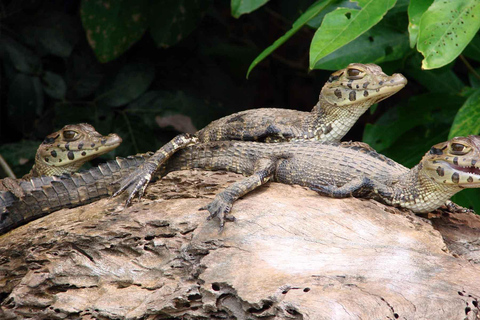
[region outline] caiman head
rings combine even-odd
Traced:
[[[480,136],[471,135],[467,137],[456,137],[448,141],[434,145],[430,150],[423,158],[421,162],[422,169],[428,176],[432,180],[438,183],[449,187],[468,188],[480,188]]]
[[[372,64],[353,63],[344,69],[335,72],[331,75],[321,91],[320,98],[327,102],[328,104],[339,107],[363,107],[367,108],[373,104],[389,97],[399,91],[407,84],[407,80],[403,75],[396,73],[391,76],[386,75],[379,66]]]
[[[36,154],[34,167],[32,171],[33,176],[48,175],[60,175],[64,173],[71,173],[77,171],[85,162],[108,152],[119,146],[122,140],[117,134],[111,134],[104,136],[97,132],[94,127],[86,123],[67,125],[60,130],[49,135],[45,139],[38,149]]]

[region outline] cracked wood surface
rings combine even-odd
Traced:
[[[438,214],[430,220],[370,200],[326,198],[302,187],[270,183],[236,202],[232,211],[238,221],[227,224],[223,233],[218,233],[218,221],[206,221],[206,212],[197,210],[227,185],[239,180],[240,176],[230,173],[194,171],[179,171],[171,174],[147,188],[146,198],[121,212],[123,199],[106,199],[78,208],[61,210],[0,236],[0,319],[20,319],[31,317],[38,319],[207,319],[215,317],[223,319],[478,319],[480,291],[480,217],[470,214]]]

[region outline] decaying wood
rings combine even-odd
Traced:
[[[0,319],[18,319],[32,317],[36,319],[279,319],[479,319],[480,277],[480,218],[472,214],[451,215],[443,214],[430,220],[368,200],[324,198],[305,188],[271,183],[236,202],[232,213],[238,218],[219,234],[217,221],[205,221],[206,213],[197,210],[225,186],[240,178],[234,174],[182,171],[173,174],[149,187],[145,199],[122,212],[122,199],[105,199],[83,207],[59,211],[17,229],[0,237]]]

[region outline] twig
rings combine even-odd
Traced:
[[[121,113],[127,125],[128,130],[131,137],[134,148],[136,153],[139,153],[139,151],[134,134],[129,120],[125,112],[123,111],[119,112]]]
[[[476,78],[480,80],[480,74],[478,74],[474,68],[471,65],[466,58],[462,55],[459,56],[462,61],[470,72],[472,72],[472,73]]]
[[[2,156],[0,154],[0,166],[4,171],[7,175],[7,176],[11,178],[16,179],[16,177],[14,173],[8,164]]]

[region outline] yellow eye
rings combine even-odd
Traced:
[[[347,70],[347,75],[349,79],[355,80],[363,78],[364,74],[364,72],[360,70],[355,68],[352,68]]]
[[[462,155],[467,153],[469,148],[464,145],[459,143],[452,143],[450,147],[452,155],[453,154],[458,155]]]
[[[77,134],[77,132],[70,130],[68,130],[63,132],[63,136],[65,140],[71,140],[75,138]]]

